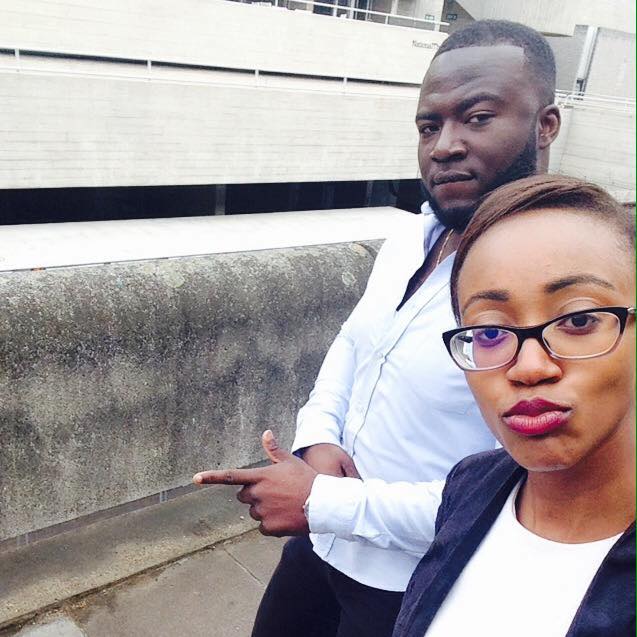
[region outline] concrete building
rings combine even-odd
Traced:
[[[139,2],[80,0],[70,9],[58,3],[39,0],[6,0],[0,7],[0,86],[3,102],[3,125],[0,131],[0,215],[4,223],[247,212],[344,207],[398,203],[413,210],[420,204],[416,155],[417,136],[412,121],[420,82],[445,33],[475,18],[496,17],[516,19],[550,33],[558,59],[558,88],[610,97],[613,112],[603,115],[621,147],[634,128],[634,33],[627,32],[634,9],[631,2],[582,2],[576,12],[566,3],[506,3],[493,1],[387,0],[289,1],[244,4],[225,0]],[[571,132],[564,154],[589,144],[598,131],[589,129],[580,141]],[[629,179],[598,178],[617,191],[630,190]],[[635,164],[631,147],[616,165],[620,171]],[[567,170],[559,153],[554,153],[553,170]]]
[[[414,115],[420,81],[446,33],[474,19],[497,17],[518,20],[547,32],[556,51],[563,129],[551,155],[551,170],[598,181],[624,200],[635,200],[634,6],[629,2],[530,2],[422,0],[276,0],[272,3],[242,3],[225,0],[75,0],[72,4],[46,0],[3,0],[0,4],[0,244],[0,524],[0,632],[28,619],[31,615],[201,549],[252,528],[226,488],[194,492],[188,484],[193,471],[204,467],[247,465],[263,460],[257,437],[265,425],[275,427],[283,445],[291,441],[295,413],[306,398],[328,344],[362,292],[381,241],[404,213],[393,208],[359,208],[388,203],[415,210],[420,203]],[[100,219],[112,221],[32,225],[28,223]],[[277,211],[269,215],[231,215]]]

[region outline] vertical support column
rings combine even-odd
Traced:
[[[333,182],[327,182],[323,184],[322,191],[322,209],[329,209],[333,208],[334,202],[334,196],[335,186]]]
[[[373,188],[374,182],[370,180],[366,182],[366,184],[365,207],[369,207],[373,204],[372,203]]]
[[[222,185],[215,185],[215,202],[214,215],[226,215],[226,184]]]
[[[574,90],[581,94],[585,93],[593,57],[598,38],[599,28],[595,26],[588,26],[576,76]]]
[[[288,208],[291,212],[298,209],[300,193],[300,183],[291,183],[289,187],[288,200]]]

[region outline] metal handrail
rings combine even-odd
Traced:
[[[559,106],[569,108],[599,108],[635,112],[636,104],[635,98],[612,96],[584,93],[577,91],[556,91],[556,102]]]
[[[392,13],[388,13],[342,5],[338,4],[338,0],[334,4],[312,0],[265,0],[262,4],[269,4],[274,7],[287,8],[285,4],[301,4],[328,8],[332,10],[332,15],[337,16],[339,11],[342,12],[339,17],[343,17],[352,18],[354,14],[373,15],[385,17],[384,23],[389,25],[389,19],[397,19],[410,21],[435,26],[433,27],[448,26],[450,23],[428,18],[420,18]]]

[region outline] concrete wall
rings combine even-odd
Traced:
[[[635,35],[616,30],[600,29],[595,47],[586,88],[587,94],[635,98],[635,80],[636,40]]]
[[[0,5],[0,47],[166,62],[316,75],[358,78],[381,81],[420,82],[436,47],[446,37],[443,33],[421,32],[358,20],[337,19],[308,12],[218,0],[138,0],[133,3],[123,0],[75,0],[71,6],[48,0],[4,0]],[[414,34],[432,45],[432,49],[413,47]]]
[[[555,56],[556,68],[556,89],[564,91],[573,91],[575,87],[575,83],[586,34],[587,30],[587,26],[577,26],[572,36],[550,36],[547,38]]]
[[[467,12],[475,19],[504,19],[519,22],[548,34],[563,35],[572,35],[576,25],[588,25],[621,30],[635,34],[635,3],[631,0],[562,0],[558,2],[551,0],[518,1],[502,0],[459,0]]]
[[[189,258],[0,274],[0,429],[4,434],[0,450],[0,540],[5,539],[186,484],[194,471],[204,468],[246,465],[262,459],[258,435],[269,426],[289,445],[296,412],[306,399],[328,345],[363,290],[379,243],[352,243]]]
[[[254,183],[417,178],[418,172],[416,153],[418,135],[413,121],[417,100],[418,88],[399,88],[383,95],[354,94],[356,88],[352,82],[342,91],[339,84],[321,92],[321,81],[263,77],[258,86],[245,85],[245,75],[237,78],[243,84],[197,83],[29,74],[0,74],[0,99],[3,103],[3,124],[0,133],[0,188],[128,186]],[[191,71],[195,76],[205,75],[206,71]],[[225,83],[234,78],[224,76]]]
[[[449,26],[443,28],[443,32],[452,33],[457,30],[466,26],[474,21],[474,19],[463,6],[462,3],[456,0],[445,0],[442,13],[442,19],[449,22]],[[455,20],[447,20],[447,14],[451,14],[457,16]]]
[[[553,145],[551,151],[550,171],[564,174],[592,181],[609,190],[614,196],[623,201],[635,201],[635,181],[636,167],[634,146],[635,142],[635,113],[628,110],[609,112],[607,108],[590,104],[586,106],[562,109],[562,127],[559,137]]]
[[[438,45],[446,34],[222,0],[137,2],[133,11],[125,0],[108,3],[86,0],[74,3],[72,10],[56,2],[10,0],[0,4],[0,47],[21,49],[19,59],[10,53],[0,54],[0,98],[3,104],[3,125],[0,132],[0,188],[85,187],[293,182],[340,180],[410,179],[418,176],[415,153],[417,135],[413,121],[419,84]],[[70,58],[68,54],[87,56],[115,56],[118,60]],[[167,66],[163,63],[201,65],[196,68]],[[36,55],[27,51],[53,52],[60,57]]]

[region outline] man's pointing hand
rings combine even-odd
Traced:
[[[262,445],[268,457],[273,464],[263,468],[206,471],[195,474],[192,481],[196,484],[223,484],[244,486],[237,494],[238,501],[249,505],[249,515],[260,522],[259,530],[265,535],[283,536],[290,535],[302,535],[309,532],[308,522],[303,511],[303,507],[312,487],[317,472],[305,462],[280,448],[271,431],[267,429],[262,436]]]

